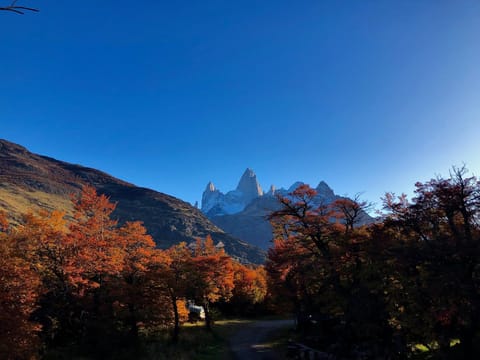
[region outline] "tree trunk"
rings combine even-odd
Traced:
[[[205,324],[207,332],[212,330],[212,323],[211,316],[209,308],[209,301],[207,300],[205,301],[204,302],[205,320]]]
[[[172,293],[171,294],[171,298],[174,315],[174,327],[172,337],[172,341],[173,343],[177,343],[178,341],[180,329],[179,324],[179,316],[177,304],[177,300],[176,296]]]
[[[131,303],[129,305],[128,303],[129,313],[129,321],[130,329],[129,333],[132,340],[136,341],[138,338],[138,329],[136,316],[135,311],[135,305]]]

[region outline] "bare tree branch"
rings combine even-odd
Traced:
[[[27,11],[37,12],[39,11],[38,9],[22,6],[16,6],[17,0],[13,0],[11,4],[8,6],[0,7],[0,11],[8,11],[13,12],[17,14],[24,14],[26,10]]]

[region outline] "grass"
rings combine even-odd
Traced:
[[[233,360],[234,356],[229,347],[229,341],[244,325],[261,320],[269,320],[273,318],[249,319],[236,319],[215,320],[212,332],[206,331],[204,322],[199,322],[195,324],[186,323],[181,326],[178,343],[174,344],[171,341],[171,330],[165,330],[145,337],[136,345],[128,343],[121,339],[113,339],[110,346],[108,341],[102,344],[100,348],[81,347],[82,345],[73,345],[49,349],[48,353],[44,355],[45,360],[94,360],[98,359],[109,360],[127,360],[131,359],[146,360],[168,360],[172,359],[179,360]],[[293,336],[291,329],[285,328],[271,333],[270,340],[257,345],[259,349],[271,350],[278,355],[284,353],[289,339]]]
[[[17,221],[21,214],[25,214],[31,211],[34,212],[40,209],[52,210],[57,209],[66,211],[67,215],[71,215],[73,210],[73,206],[69,198],[56,194],[50,194],[37,190],[33,191],[29,191],[13,185],[0,186],[0,208],[6,211],[10,216],[14,216]]]
[[[207,360],[222,359],[229,360],[233,359],[230,353],[227,341],[224,337],[219,335],[217,331],[209,332],[205,330],[203,324],[191,325],[182,326],[178,343],[174,344],[170,343],[166,333],[165,338],[160,341],[147,345],[145,360],[152,360],[175,359],[182,360],[190,359]]]
[[[158,342],[152,344],[147,347],[147,353],[146,360],[152,360],[175,359],[182,360],[186,359],[207,360],[214,360],[218,359],[225,360],[231,360],[233,358],[228,345],[228,339],[236,330],[241,325],[250,322],[251,320],[232,319],[230,320],[223,320],[215,321],[212,332],[206,331],[204,322],[199,322],[194,324],[186,323],[182,325],[178,343],[176,344],[169,343],[168,334],[165,334],[165,338]]]
[[[434,342],[427,345],[429,346],[424,345],[426,344],[417,344],[413,345],[412,349],[414,352],[413,359],[420,360],[428,359],[432,359],[437,357],[436,353],[439,348],[438,343]],[[456,347],[456,345],[460,344],[460,340],[458,339],[451,339],[450,341],[450,345],[451,349]],[[455,353],[455,349],[452,350],[454,350]]]
[[[178,343],[174,344],[171,341],[171,332],[166,330],[159,333],[148,339],[144,339],[141,343],[136,346],[132,344],[118,347],[119,344],[108,346],[104,344],[101,351],[98,349],[93,352],[97,355],[85,355],[85,350],[77,345],[66,346],[49,350],[44,357],[45,360],[94,360],[98,359],[113,360],[128,360],[132,359],[145,360],[188,360],[192,359],[201,360],[232,360],[233,358],[230,352],[226,338],[219,335],[220,329],[209,332],[205,330],[203,322],[193,325],[189,324],[182,327],[180,334]],[[90,353],[93,349],[88,350]]]

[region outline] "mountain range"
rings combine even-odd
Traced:
[[[252,169],[247,168],[241,177],[236,189],[224,193],[217,189],[213,183],[209,182],[202,196],[201,210],[213,223],[228,233],[263,249],[270,247],[272,238],[272,229],[267,219],[268,215],[273,211],[280,209],[281,205],[276,195],[286,196],[304,183],[299,180],[286,189],[282,188],[277,189],[272,184],[268,192],[264,192],[257,179],[256,175]],[[327,183],[321,180],[316,188],[317,194],[313,200],[313,205],[328,204],[343,197],[335,194]],[[362,213],[360,223],[362,224],[374,221],[367,213]]]
[[[137,220],[143,221],[149,233],[154,239],[158,247],[165,248],[182,241],[193,242],[197,238],[210,234],[215,242],[222,242],[227,253],[245,262],[260,263],[264,261],[265,254],[262,250],[228,234],[209,220],[200,210],[181,200],[169,195],[146,188],[136,186],[95,169],[69,163],[32,153],[22,146],[0,139],[0,209],[5,210],[14,223],[20,222],[24,213],[41,208],[50,210],[57,209],[66,211],[68,217],[72,215],[71,195],[79,192],[83,185],[93,185],[99,193],[107,195],[111,201],[118,204],[112,216],[121,222]]]

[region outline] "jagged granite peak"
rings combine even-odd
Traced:
[[[279,210],[281,205],[277,198],[277,195],[290,198],[292,192],[305,183],[300,181],[296,182],[287,188],[277,188],[272,185],[269,190],[261,196],[257,194],[248,203],[244,204],[245,199],[241,185],[243,178],[246,178],[245,182],[249,183],[250,188],[256,189],[253,185],[258,184],[256,177],[251,169],[247,169],[242,177],[241,182],[236,190],[228,192],[227,194],[221,194],[220,198],[213,198],[218,193],[205,192],[210,202],[207,204],[202,201],[202,210],[212,222],[230,234],[256,245],[266,250],[271,246],[272,234],[272,229],[267,219],[269,214],[273,211]],[[322,205],[326,205],[340,198],[325,181],[321,181],[315,189],[317,191],[317,195],[313,197],[311,204],[314,207]],[[361,223],[368,223],[374,221],[366,212],[362,217]]]
[[[321,181],[316,188],[317,193],[327,198],[331,198],[335,197],[334,191],[332,190],[326,182],[322,181]]]
[[[246,203],[248,203],[255,198],[263,195],[263,191],[257,179],[256,175],[252,169],[247,168],[241,178],[239,182],[236,190],[242,192],[244,198]]]
[[[216,206],[217,204],[221,202],[224,196],[224,194],[219,191],[219,190],[215,188],[214,184],[210,181],[207,185],[205,190],[202,195],[202,203],[201,208],[204,213],[206,213]]]
[[[291,185],[288,189],[287,191],[289,192],[293,192],[294,191],[300,186],[305,184],[306,183],[299,181],[297,181]]]
[[[272,184],[270,187],[270,188],[267,194],[273,196],[275,195],[276,188],[275,185]]]
[[[216,191],[216,189],[213,183],[210,181],[207,185],[205,192],[206,191],[212,192]]]
[[[263,196],[263,190],[258,182],[255,174],[252,169],[247,168],[240,179],[237,188],[234,190],[224,193],[217,189],[215,187],[212,182],[208,182],[206,189],[202,195],[202,200],[201,211],[209,216],[214,216],[237,213],[241,211],[254,199]]]

